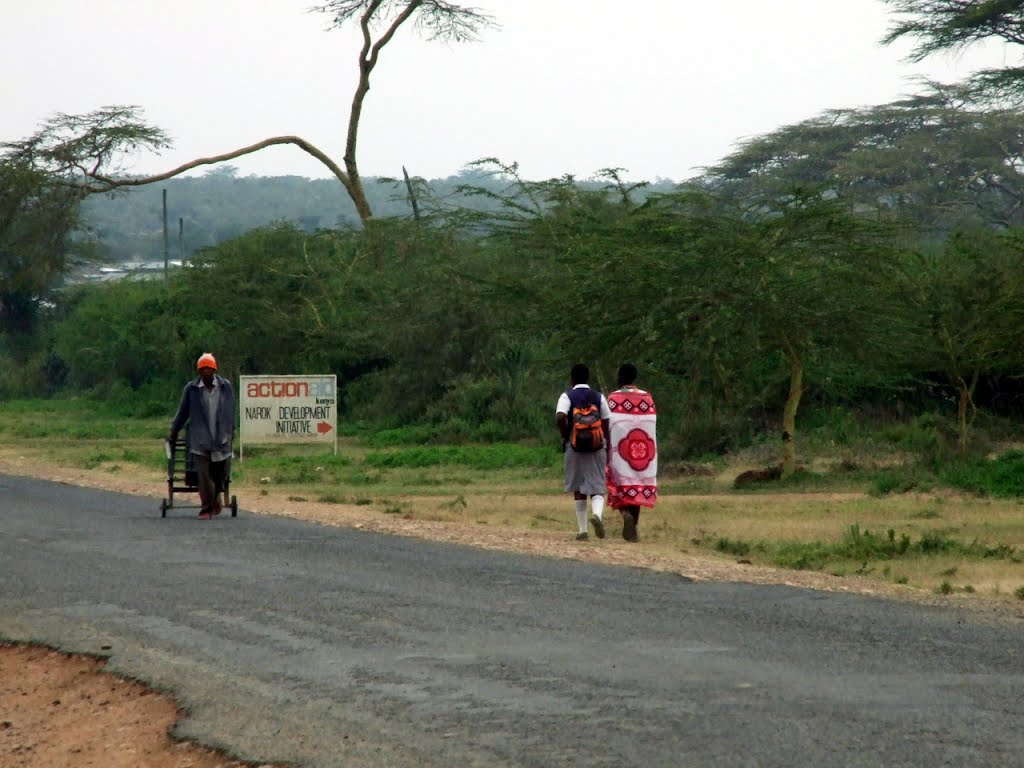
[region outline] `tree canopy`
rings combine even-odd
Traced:
[[[75,188],[53,183],[50,177],[35,170],[25,162],[0,162],[0,331],[16,359],[22,361],[28,356],[43,302],[52,297],[52,291],[60,286],[67,271],[77,262],[88,257],[88,241],[80,229],[79,209],[80,197]],[[80,235],[76,243],[72,239],[77,231]]]
[[[912,221],[919,231],[942,237],[959,226],[984,225],[1015,226],[1024,223],[1024,132],[1018,110],[981,109],[964,101],[961,88],[934,86],[929,92],[887,104],[856,109],[837,109],[755,138],[707,170],[699,180],[701,185],[738,203],[761,206],[778,204],[796,187],[809,187],[857,206],[863,211],[894,211]]]
[[[910,55],[911,60],[919,61],[935,53],[960,50],[993,38],[1012,45],[1024,45],[1024,0],[883,0],[892,9],[896,20],[883,40],[887,45],[901,38],[912,38],[916,43]],[[971,77],[968,84],[971,97],[979,101],[1007,97],[1020,101],[1024,96],[1024,65],[1009,65],[999,68],[984,69]]]

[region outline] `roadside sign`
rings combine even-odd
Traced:
[[[261,375],[257,376],[241,376],[239,380],[240,435],[239,458],[243,458],[244,444],[298,443],[303,442],[332,443],[337,453],[337,384],[335,375]]]

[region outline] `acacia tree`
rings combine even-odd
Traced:
[[[133,180],[116,180],[125,156],[141,149],[157,151],[167,148],[172,144],[165,131],[147,124],[141,119],[139,106],[106,106],[85,115],[70,115],[58,113],[27,139],[0,143],[0,162],[36,176],[42,183],[71,190],[80,199],[97,192],[110,192],[120,186],[128,186]]]
[[[40,308],[64,275],[88,249],[85,237],[80,237],[74,249],[70,238],[79,226],[79,197],[75,190],[51,184],[46,177],[23,165],[6,162],[0,164],[0,333],[6,341],[8,349],[18,361],[25,361],[31,350],[31,344],[37,328]]]
[[[992,38],[1016,45],[1024,45],[1024,0],[882,0],[893,9],[896,21],[882,41],[887,45],[903,37],[915,38],[916,44],[909,57],[913,61],[921,61],[933,53],[960,50]],[[987,97],[1007,97],[1019,100],[1024,99],[1024,66],[1017,65],[979,71],[968,80],[969,86],[983,99]]]
[[[706,266],[708,296],[718,304],[715,312],[705,315],[718,336],[743,338],[756,349],[779,355],[789,376],[781,417],[782,477],[793,475],[797,460],[797,416],[809,373],[823,378],[831,357],[850,358],[852,350],[858,350],[865,365],[870,364],[870,354],[877,349],[893,314],[885,279],[896,265],[887,243],[888,229],[869,219],[853,215],[841,205],[809,194],[796,194],[775,214],[757,216],[750,227],[737,228],[741,238],[729,259]]]
[[[272,146],[290,144],[298,147],[320,161],[344,186],[364,224],[373,217],[358,168],[357,149],[360,121],[365,100],[370,88],[370,77],[383,50],[403,25],[410,24],[430,39],[460,42],[476,39],[478,31],[494,24],[492,17],[478,9],[440,0],[331,0],[311,9],[331,16],[330,28],[338,28],[356,19],[362,34],[362,45],[358,60],[359,77],[350,107],[344,155],[340,165],[315,145],[296,135],[273,136],[256,143],[220,154],[195,159],[163,173],[139,178],[114,175],[109,167],[112,145],[125,152],[145,144],[153,148],[166,148],[170,144],[163,131],[141,122],[139,107],[115,105],[84,116],[59,115],[29,139],[0,146],[6,152],[28,160],[44,172],[63,175],[89,193],[109,192],[120,188],[145,185],[165,180],[200,166],[228,161]]]
[[[742,390],[764,389],[757,399],[779,412],[782,477],[790,477],[797,468],[797,416],[808,386],[837,387],[827,380],[851,375],[844,366],[874,368],[895,313],[889,277],[898,264],[891,251],[889,226],[872,218],[854,215],[840,202],[799,190],[776,202],[773,210],[759,204],[743,209],[695,196],[667,196],[650,201],[637,222],[662,241],[655,259],[642,264],[642,274],[661,289],[647,300],[650,327],[643,329],[648,345],[656,342],[667,360],[673,344],[687,350],[687,378],[705,378],[724,398]]]
[[[981,110],[970,105],[964,88],[933,85],[930,92],[887,104],[857,109],[833,110],[747,141],[735,152],[707,170],[700,183],[739,204],[772,205],[797,185],[825,188],[829,193],[860,208],[898,210],[916,223],[918,229],[945,232],[966,224],[1013,226],[1024,224],[1024,137],[1019,110]]]
[[[899,290],[914,318],[909,335],[915,337],[916,366],[920,372],[941,371],[956,391],[958,442],[960,452],[966,452],[969,445],[969,432],[975,411],[974,394],[980,378],[1015,372],[1019,357],[1019,330],[1024,320],[1024,269],[1020,258],[1023,234],[1019,229],[1002,232],[976,230],[955,233],[940,251],[934,250],[917,254],[916,260],[898,282]]]
[[[89,236],[80,227],[79,213],[81,201],[94,191],[87,182],[89,178],[118,173],[118,164],[125,154],[142,148],[159,149],[169,145],[165,133],[136,119],[133,107],[105,107],[85,116],[57,115],[33,136],[21,141],[0,144],[0,327],[15,353],[22,357],[27,356],[42,304],[76,263],[91,260]]]

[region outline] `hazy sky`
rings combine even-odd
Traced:
[[[383,50],[364,109],[358,157],[363,175],[400,175],[403,163],[412,174],[430,178],[452,175],[475,159],[490,156],[519,163],[524,177],[538,179],[569,173],[585,179],[604,167],[625,167],[629,179],[684,179],[726,155],[738,142],[829,109],[883,103],[915,90],[915,76],[954,82],[981,64],[1000,65],[1007,54],[1001,48],[933,58],[917,66],[903,61],[910,44],[882,47],[879,43],[891,20],[881,0],[473,0],[467,3],[493,14],[500,26],[470,44],[427,43],[406,28]],[[172,136],[176,146],[159,157],[140,157],[127,168],[134,173],[160,172],[192,159],[228,151],[276,134],[298,134],[341,161],[360,41],[354,29],[326,31],[326,16],[305,12],[316,0],[0,0],[0,140],[23,138],[54,113],[83,113],[109,104],[134,104]],[[325,168],[297,148],[276,147],[233,162],[243,174],[327,176]]]

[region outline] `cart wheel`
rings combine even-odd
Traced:
[[[165,518],[167,513],[168,503],[166,499],[162,499],[160,507],[161,513],[161,517]]]
[[[231,496],[231,502],[230,506],[231,510],[231,517],[237,517],[238,505],[236,496]]]

